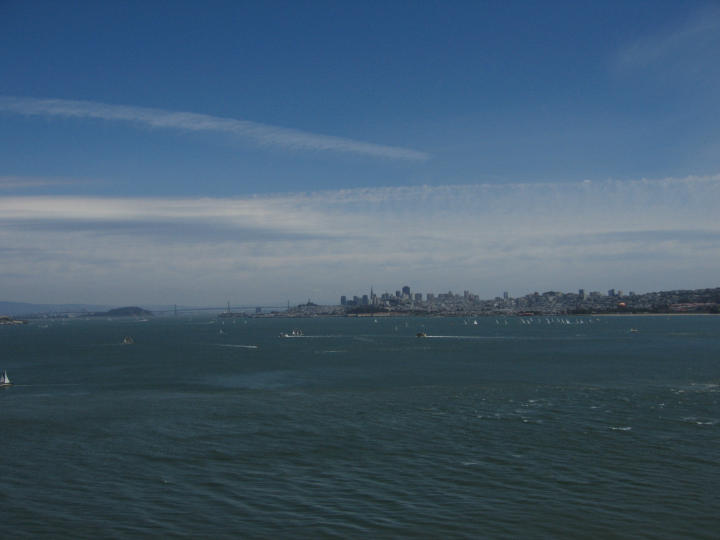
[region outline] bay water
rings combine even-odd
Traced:
[[[15,538],[206,538],[398,538],[718,538],[720,529],[720,316],[565,317],[477,318],[397,317],[287,319],[186,317],[137,319],[81,319],[36,321],[21,327],[0,327],[0,364],[15,384],[0,390],[0,537]],[[279,337],[295,328],[304,332],[302,337]],[[122,345],[123,336],[132,336],[134,344]]]

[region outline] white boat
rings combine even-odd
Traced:
[[[295,330],[295,329],[290,332],[282,332],[280,333],[280,337],[287,338],[298,337],[302,337],[304,333],[300,330]]]
[[[135,343],[134,339],[130,336],[125,336],[123,339],[122,344],[125,345],[130,345]]]
[[[13,385],[12,384],[12,383],[7,375],[6,371],[3,371],[3,375],[0,378],[0,387]]]

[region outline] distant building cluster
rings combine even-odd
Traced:
[[[27,324],[27,321],[21,320],[17,320],[9,316],[0,315],[0,325],[20,325]]]
[[[402,315],[481,316],[492,315],[501,316],[553,314],[646,313],[720,313],[720,288],[666,291],[637,294],[631,291],[626,294],[622,290],[611,289],[605,294],[595,290],[588,293],[583,289],[574,292],[547,291],[542,293],[534,292],[514,299],[507,290],[492,299],[484,299],[466,290],[461,293],[424,293],[413,291],[406,285],[392,293],[377,294],[372,286],[368,294],[350,296],[341,295],[339,305],[319,305],[310,301],[293,307],[288,306],[287,311],[258,312],[253,316],[266,317],[362,316]],[[244,313],[223,315],[247,316]]]
[[[626,294],[620,289],[609,289],[606,294],[596,291],[587,292],[580,288],[577,293],[556,291],[536,292],[516,298],[511,297],[508,291],[493,299],[482,299],[466,290],[461,295],[450,291],[440,294],[415,292],[407,285],[392,293],[376,294],[372,286],[369,293],[354,297],[341,296],[339,309],[341,313],[398,312],[425,314],[504,314],[508,315],[525,314],[568,314],[626,312],[718,312],[720,304],[720,288],[710,289],[663,291],[637,295],[631,291]]]
[[[361,296],[353,296],[351,300],[346,296],[340,296],[340,305],[348,307],[359,306],[376,306],[391,307],[401,305],[431,303],[442,300],[455,297],[451,291],[446,294],[440,294],[436,296],[432,293],[427,293],[423,301],[423,293],[417,292],[413,293],[408,285],[396,290],[394,294],[387,292],[377,295],[371,287],[369,296],[367,293]],[[480,299],[475,295],[470,295],[476,299]],[[468,291],[465,291],[465,296],[469,295]]]

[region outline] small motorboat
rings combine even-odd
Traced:
[[[418,332],[416,335],[417,338],[423,338],[427,337],[427,334],[424,332]]]
[[[295,329],[289,332],[281,332],[279,337],[288,338],[301,337],[305,334],[300,330]]]

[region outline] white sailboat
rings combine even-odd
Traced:
[[[3,371],[3,375],[0,378],[0,387],[3,386],[9,386],[12,384],[8,376],[7,375],[6,371]]]

